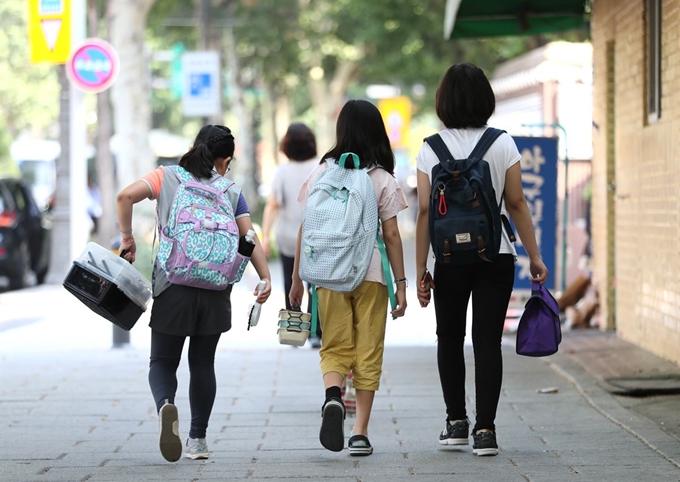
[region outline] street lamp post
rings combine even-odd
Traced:
[[[569,193],[568,172],[569,162],[568,153],[567,132],[563,125],[554,121],[553,123],[541,123],[523,124],[524,127],[539,127],[543,128],[547,127],[560,129],[563,132],[565,153],[564,160],[564,175],[565,179],[564,184],[563,211],[561,231],[562,232],[561,273],[561,290],[563,293],[566,288],[566,264],[567,242],[567,230],[568,208]]]

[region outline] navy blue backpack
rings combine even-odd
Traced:
[[[515,242],[513,230],[507,217],[501,214],[493,186],[488,162],[483,160],[483,156],[493,143],[504,131],[488,127],[467,159],[454,159],[440,135],[436,134],[425,139],[439,159],[439,163],[433,167],[431,175],[432,181],[430,203],[429,228],[431,244],[437,262],[449,265],[466,265],[483,261],[490,262],[498,255],[501,243],[503,225],[507,231],[510,241]]]

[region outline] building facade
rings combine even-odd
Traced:
[[[518,57],[499,64],[490,80],[496,97],[496,109],[488,124],[504,129],[512,136],[558,137],[557,186],[543,186],[542,190],[555,189],[557,193],[557,211],[552,213],[543,212],[542,216],[555,216],[554,225],[559,227],[556,234],[555,257],[557,261],[548,284],[550,289],[561,290],[562,270],[561,262],[564,197],[568,193],[566,262],[567,270],[564,279],[568,287],[585,269],[582,257],[586,257],[590,203],[586,195],[590,191],[592,147],[592,45],[588,43],[561,42],[552,42]],[[551,127],[558,124],[561,128]],[[565,185],[565,173],[568,178]]]
[[[615,329],[619,336],[676,363],[680,363],[680,44],[680,0],[593,0],[591,16],[594,79],[593,88],[593,140],[592,209],[593,275],[599,294],[604,328]]]

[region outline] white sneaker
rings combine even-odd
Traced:
[[[205,438],[191,439],[193,438],[187,438],[185,444],[185,457],[196,460],[197,459],[208,459],[210,455]]]
[[[162,406],[159,412],[160,434],[159,441],[159,445],[161,453],[166,460],[171,462],[175,462],[181,458],[182,450],[182,443],[179,437],[179,432],[178,411],[176,406],[166,401],[165,405]]]

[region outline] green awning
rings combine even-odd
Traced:
[[[448,0],[444,25],[446,37],[460,38],[543,34],[581,28],[585,25],[588,0]]]

